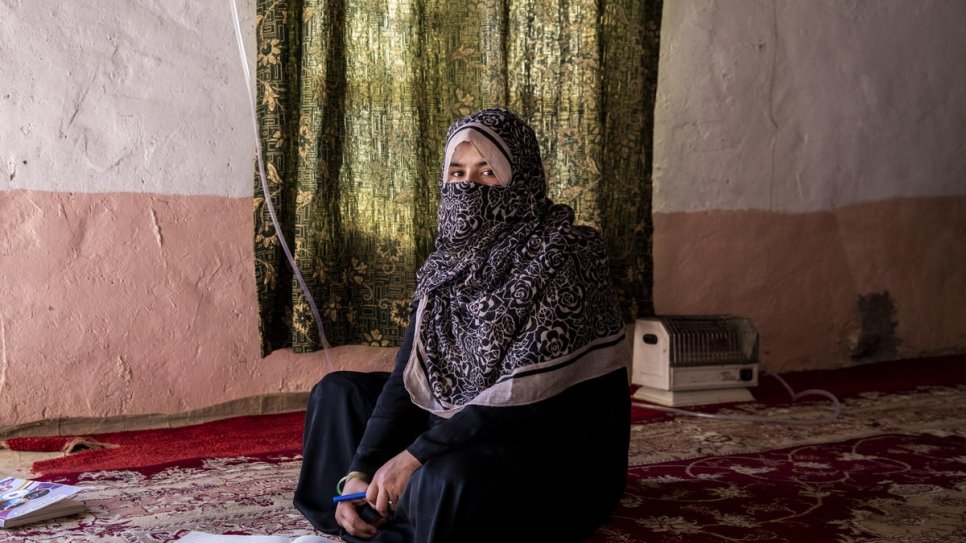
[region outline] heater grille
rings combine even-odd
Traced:
[[[728,315],[708,316],[673,316],[663,317],[661,321],[667,331],[669,338],[668,360],[671,367],[683,367],[716,365],[749,364],[758,362],[758,334],[749,319]]]

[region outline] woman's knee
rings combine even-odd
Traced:
[[[323,400],[331,401],[343,398],[356,399],[362,397],[367,397],[379,393],[386,380],[386,374],[380,373],[369,373],[353,371],[337,371],[326,374],[313,388],[310,394],[310,403]]]

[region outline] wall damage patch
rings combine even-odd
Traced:
[[[897,322],[895,318],[895,304],[887,290],[880,293],[873,293],[858,296],[855,308],[855,323],[856,327],[850,334],[850,355],[853,360],[869,361],[893,358],[897,355],[897,349],[900,341],[896,335]]]

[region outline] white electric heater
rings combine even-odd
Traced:
[[[756,386],[758,381],[758,334],[749,319],[730,315],[696,315],[692,316],[664,316],[636,320],[633,353],[632,383],[641,386],[633,393],[634,398],[666,406],[683,406],[748,401],[754,399],[747,387]]]

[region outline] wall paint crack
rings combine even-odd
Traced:
[[[163,247],[164,242],[163,237],[157,215],[155,209],[151,208],[150,212],[154,235],[159,247]]]

